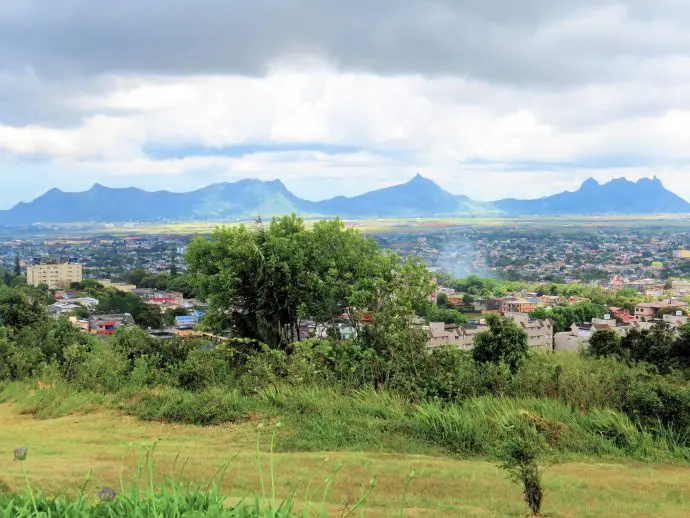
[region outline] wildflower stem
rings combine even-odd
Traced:
[[[35,499],[29,480],[24,464],[24,460],[21,460],[22,471],[26,482],[30,497],[31,497],[33,507],[35,516],[38,516],[38,512],[36,503]]]

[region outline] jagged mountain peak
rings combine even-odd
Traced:
[[[494,204],[504,212],[511,214],[579,214],[583,215],[596,214],[651,214],[674,213],[690,213],[690,203],[665,188],[659,178],[655,176],[651,178],[643,178],[636,181],[631,181],[623,177],[613,179],[602,184],[591,178],[585,181],[577,191],[561,193],[535,200],[500,200]]]

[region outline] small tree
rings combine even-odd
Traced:
[[[620,358],[622,355],[621,339],[619,334],[612,329],[605,329],[601,330],[596,330],[590,338],[588,354],[599,357],[604,356],[615,356]]]
[[[509,367],[514,374],[520,362],[526,355],[528,350],[528,335],[512,321],[506,318],[500,318],[495,315],[489,315],[486,320],[490,330],[478,334],[475,339],[475,345],[473,352],[474,360],[480,362],[492,362],[497,363],[503,360]]]
[[[541,476],[541,470],[538,463],[538,459],[543,449],[543,438],[535,429],[529,421],[529,416],[520,413],[513,424],[504,426],[503,436],[498,453],[501,468],[507,471],[512,481],[523,485],[524,498],[534,516],[539,516],[543,499],[543,490]]]
[[[14,272],[14,276],[17,277],[21,276],[21,270],[20,259],[19,254],[15,254]]]

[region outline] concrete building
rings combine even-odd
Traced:
[[[511,298],[507,298],[503,299],[503,303],[500,311],[504,314],[513,313],[529,313],[535,311],[542,302],[540,299],[534,298]]]
[[[27,267],[27,284],[37,286],[42,284],[46,285],[51,289],[55,289],[68,287],[72,283],[82,282],[83,278],[83,269],[81,264],[72,262],[57,260],[46,260],[43,263]]]
[[[464,350],[468,350],[474,348],[474,338],[478,333],[488,330],[487,326],[471,326],[456,328],[458,327],[447,328],[443,322],[434,322],[429,324],[429,335],[428,348],[431,350],[447,345],[452,345]]]
[[[688,308],[688,303],[678,299],[669,298],[654,302],[646,303],[642,303],[635,306],[635,319],[639,321],[647,321],[655,319],[661,310],[679,310],[686,311]]]
[[[528,347],[537,347],[552,350],[554,337],[553,326],[550,320],[546,319],[530,319],[528,314],[522,313],[506,313],[506,317],[510,318],[523,330],[528,334]]]
[[[479,325],[470,325],[463,327],[446,326],[443,322],[429,323],[429,332],[428,349],[434,349],[446,345],[453,345],[465,350],[474,348],[474,340],[477,334],[488,330],[488,326],[484,324],[482,319]],[[521,313],[507,313],[506,317],[511,318],[528,336],[528,346],[550,350],[553,348],[553,326],[549,320],[531,320],[527,314]]]

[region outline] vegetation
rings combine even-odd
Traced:
[[[502,468],[507,471],[513,480],[523,485],[524,498],[534,516],[540,516],[544,490],[543,488],[541,471],[537,461],[539,456],[543,440],[542,436],[533,433],[532,429],[529,425],[535,418],[525,412],[521,412],[513,423],[505,427],[499,455]]]
[[[138,326],[123,327],[110,340],[83,335],[64,318],[48,319],[36,297],[29,296],[23,287],[0,287],[0,402],[10,402],[26,414],[52,418],[101,409],[128,414],[149,422],[210,426],[233,422],[240,427],[276,427],[271,448],[278,452],[369,451],[439,455],[500,463],[521,485],[531,512],[538,514],[549,486],[539,467],[544,462],[566,462],[589,457],[646,462],[690,463],[690,387],[688,383],[690,326],[676,336],[662,327],[624,337],[595,333],[587,355],[556,355],[527,350],[527,335],[510,320],[489,316],[487,331],[478,335],[472,352],[444,346],[429,353],[426,332],[414,326],[417,318],[452,309],[434,305],[429,298],[435,283],[422,263],[382,251],[337,220],[314,223],[310,231],[299,218],[287,217],[264,224],[220,228],[209,238],[197,239],[189,248],[186,283],[211,305],[204,325],[227,338],[218,343],[205,339],[156,340]],[[121,489],[117,502],[146,517],[147,509],[176,505],[185,510],[209,511],[219,503],[214,492],[200,491],[149,492],[145,499]],[[101,299],[100,311],[129,311],[143,328],[152,319],[174,318],[174,313],[150,315],[130,297],[92,284]],[[58,505],[95,513],[111,505],[80,500],[1,500],[8,512],[36,511],[39,502],[56,514]],[[262,500],[241,510],[248,516],[293,516],[289,494],[282,508]],[[592,300],[549,315],[565,327],[571,318],[584,319],[602,309]],[[304,339],[302,320],[313,320],[323,332]],[[466,287],[481,294],[488,285],[471,279]],[[212,507],[184,507],[190,501]],[[345,326],[355,331],[343,340]]]
[[[39,506],[43,500],[75,503],[82,493],[90,510],[100,504],[99,492],[106,487],[113,488],[121,496],[130,497],[139,463],[155,442],[154,464],[144,470],[139,494],[144,508],[151,486],[147,477],[152,473],[154,493],[162,497],[173,487],[189,484],[205,493],[209,481],[216,480],[218,493],[229,507],[243,501],[251,506],[259,496],[259,505],[270,506],[273,494],[271,480],[275,481],[276,503],[293,500],[295,513],[302,517],[306,506],[315,515],[322,510],[330,516],[342,516],[366,495],[363,505],[350,516],[375,516],[426,515],[438,517],[524,517],[527,509],[521,497],[521,487],[510,483],[492,460],[443,457],[437,452],[402,440],[393,445],[390,431],[382,435],[386,451],[397,451],[394,455],[380,451],[376,445],[349,451],[276,451],[271,455],[270,442],[276,430],[276,448],[285,436],[297,435],[285,421],[280,427],[267,416],[228,426],[202,427],[151,422],[100,410],[88,415],[73,410],[63,417],[39,421],[20,404],[0,406],[0,444],[6,445],[0,482],[0,493],[9,491],[15,497],[0,496],[0,501],[32,506],[20,462],[12,462],[12,449],[26,445],[29,451],[24,467]],[[543,475],[545,494],[543,511],[546,516],[618,517],[639,516],[678,517],[686,515],[690,472],[685,465],[642,464],[620,458],[610,461],[599,458],[595,463],[573,459],[549,465]],[[370,495],[370,480],[376,481]]]
[[[553,322],[554,328],[554,332],[559,332],[568,331],[574,323],[590,322],[593,318],[603,318],[605,312],[603,306],[587,302],[583,302],[565,306],[558,306],[546,308],[538,308],[530,314],[530,317],[536,319],[549,319]]]

